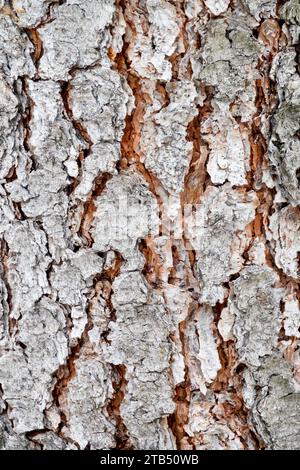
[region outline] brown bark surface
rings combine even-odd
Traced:
[[[300,0],[0,0],[0,352],[0,447],[4,449],[232,449],[300,449],[299,263],[300,243],[300,87],[299,64]]]

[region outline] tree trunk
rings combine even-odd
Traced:
[[[1,329],[0,334],[0,441],[3,449],[300,449],[299,263],[300,243],[300,153],[299,0],[31,0],[0,0],[0,132]]]

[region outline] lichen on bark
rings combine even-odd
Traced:
[[[299,259],[300,103],[299,50],[300,10],[298,1],[254,0],[0,0],[0,414],[0,448],[5,449],[194,449],[198,450],[299,449],[300,377],[299,332],[300,320]]]

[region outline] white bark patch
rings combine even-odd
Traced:
[[[163,80],[170,81],[172,77],[172,67],[169,58],[176,50],[178,46],[176,39],[180,32],[180,20],[176,14],[176,8],[168,2],[163,0],[148,0],[145,5],[139,5],[138,9],[135,0],[132,6],[128,13],[129,18],[135,26],[135,33],[131,39],[129,50],[129,56],[133,69],[135,69],[140,77],[154,78]],[[146,31],[144,26],[145,16],[149,18],[149,29]]]
[[[33,27],[42,20],[43,17],[45,16],[50,5],[54,5],[60,1],[58,0],[12,0],[11,2],[13,10],[16,16],[18,25],[22,27],[28,28]]]
[[[299,329],[299,266],[300,84],[298,60],[300,8],[298,0],[279,2],[275,0],[177,0],[0,0],[0,448],[12,450],[130,449],[177,450],[299,449],[300,380]]]
[[[264,365],[257,371],[255,371],[254,376],[256,382],[256,386],[259,390],[254,407],[255,412],[253,418],[256,427],[269,447],[277,450],[290,449],[299,449],[299,437],[300,427],[298,418],[300,410],[300,395],[296,391],[293,383],[291,366],[284,360],[280,354],[275,354],[266,360]]]
[[[10,252],[10,257],[8,261],[10,269],[8,279],[12,286],[12,295],[13,307],[11,313],[14,317],[18,319],[24,311],[30,311],[38,300],[45,294],[49,294],[50,290],[48,280],[46,275],[46,271],[50,263],[50,258],[47,251],[45,234],[36,227],[33,222],[26,221],[22,222],[17,222],[9,229],[5,235],[5,239],[8,245]]]
[[[100,251],[106,251],[110,249],[118,250],[126,257],[131,256],[135,250],[137,239],[145,237],[153,230],[157,233],[158,215],[157,201],[139,174],[131,172],[127,172],[114,176],[107,184],[107,189],[97,201],[97,208],[92,233],[94,240],[93,248]]]
[[[243,0],[243,1],[249,9],[251,13],[256,19],[259,22],[262,16],[265,17],[274,17],[276,14],[276,9],[277,1],[275,0]]]
[[[257,266],[250,266],[242,270],[239,279],[233,282],[233,290],[229,302],[229,308],[235,317],[235,321],[233,329],[234,334],[237,339],[237,348],[241,362],[258,367],[264,357],[272,354],[277,344],[277,339],[280,328],[280,309],[279,305],[282,294],[282,290],[273,286],[278,280],[278,276],[270,268]]]
[[[205,136],[205,140],[209,142],[210,150],[210,154],[207,169],[213,183],[218,184],[228,181],[233,185],[243,185],[247,183],[246,174],[249,169],[250,146],[249,145],[247,132],[242,130],[232,119],[228,119],[228,109],[207,119],[204,123],[201,129]],[[219,108],[216,102],[215,107]]]
[[[284,328],[286,336],[293,336],[299,339],[300,335],[300,312],[298,299],[297,299],[295,294],[290,294],[285,298],[284,319]]]
[[[0,75],[0,111],[1,115],[0,130],[2,137],[0,145],[0,155],[1,161],[0,178],[6,177],[13,164],[15,164],[18,156],[18,152],[16,148],[18,137],[20,140],[21,136],[18,126],[18,100],[9,84]]]
[[[218,329],[224,341],[228,341],[232,339],[233,339],[233,334],[232,329],[234,322],[234,316],[231,311],[227,308],[223,308],[220,319],[218,323]]]
[[[92,189],[94,181],[100,172],[112,173],[116,173],[115,166],[116,162],[120,159],[120,142],[123,134],[125,117],[131,111],[131,92],[128,86],[125,86],[118,73],[107,67],[95,67],[90,70],[77,72],[71,82],[69,97],[69,101],[74,119],[83,125],[92,143],[89,152],[82,164],[82,176],[79,184],[75,190],[75,196],[85,200]]]
[[[195,218],[191,218],[189,228],[189,237],[197,255],[197,273],[202,286],[201,299],[206,303],[214,305],[219,301],[223,301],[225,293],[223,283],[228,281],[230,276],[240,270],[243,263],[242,254],[250,239],[244,229],[254,218],[257,201],[255,194],[250,192],[244,194],[230,188],[227,183],[220,188],[209,187],[204,195],[203,204],[197,207]]]
[[[275,252],[275,261],[277,266],[284,271],[287,275],[296,279],[299,277],[298,254],[300,251],[300,238],[299,234],[300,226],[300,212],[298,208],[288,207],[274,213],[270,218],[268,236]]]
[[[204,0],[205,5],[206,5],[213,14],[217,16],[226,11],[230,3],[230,0]]]
[[[296,55],[294,50],[287,49],[279,53],[276,57],[273,64],[270,76],[278,83],[278,95],[280,102],[276,112],[272,118],[272,132],[268,149],[268,156],[272,166],[272,171],[273,179],[282,197],[294,206],[298,205],[300,196],[299,183],[297,175],[300,164],[300,145],[297,133],[299,129],[300,105],[298,89],[300,84],[300,78],[296,68]]]
[[[63,428],[63,433],[74,441],[79,445],[80,449],[84,449],[89,442],[92,450],[99,448],[99,442],[102,448],[109,448],[114,445],[114,425],[110,422],[107,414],[102,410],[107,400],[112,396],[113,392],[111,383],[107,379],[109,372],[108,367],[95,357],[83,354],[76,363],[76,375],[70,382],[66,395],[61,397],[60,404],[66,415],[67,423]]]
[[[200,361],[201,365],[201,369],[204,377],[207,383],[211,383],[216,377],[218,372],[221,368],[221,365],[218,353],[217,346],[216,338],[214,332],[214,324],[213,313],[211,308],[208,307],[200,309],[199,314],[197,325],[197,330],[199,338],[199,350],[198,357]]]
[[[14,425],[14,429],[18,434],[35,429],[44,429],[44,416],[43,411],[52,400],[51,392],[53,383],[52,375],[56,372],[57,368],[64,363],[68,353],[67,344],[67,338],[63,330],[65,326],[65,318],[62,310],[58,305],[44,297],[33,309],[25,310],[19,324],[19,331],[16,336],[16,349],[3,354],[0,359],[0,380],[3,390],[3,398],[11,407],[10,418]],[[23,347],[18,345],[19,340]]]
[[[157,176],[167,191],[171,193],[180,193],[183,189],[183,183],[190,161],[192,153],[192,143],[187,141],[186,135],[187,131],[187,126],[197,113],[196,106],[197,91],[193,83],[187,82],[185,83],[181,81],[168,84],[167,89],[169,96],[170,104],[151,116],[145,123],[143,127],[141,139],[141,150],[144,156],[143,160],[147,169]]]
[[[8,82],[12,84],[19,76],[28,76],[30,77],[34,75],[35,69],[30,55],[33,51],[33,46],[25,32],[19,30],[17,26],[13,22],[11,17],[7,14],[6,15],[1,13],[0,18],[0,29],[1,33],[0,50],[0,60],[2,71],[5,75]]]
[[[66,80],[70,77],[69,72],[73,67],[86,67],[93,64],[105,56],[105,44],[109,36],[107,29],[112,20],[115,8],[113,0],[67,0],[66,2],[53,8],[54,13],[53,17],[53,21],[42,26],[39,31],[43,44],[44,52],[40,62],[39,69],[40,76],[45,79],[62,80]]]
[[[60,85],[52,81],[40,82],[30,81],[28,85],[30,97],[34,103],[32,117],[30,124],[30,136],[28,144],[30,148],[31,157],[35,164],[36,168],[28,174],[24,172],[16,179],[5,186],[13,201],[21,204],[22,210],[27,217],[34,218],[38,217],[42,221],[44,230],[48,237],[49,249],[54,258],[59,259],[61,255],[61,250],[65,249],[67,245],[65,234],[69,230],[66,222],[68,201],[66,194],[62,190],[69,185],[67,164],[72,162],[75,167],[71,174],[78,172],[76,159],[80,150],[85,147],[85,143],[78,138],[72,125],[66,117],[60,91]]]

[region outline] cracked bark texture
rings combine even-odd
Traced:
[[[4,449],[300,449],[300,291],[299,287],[300,219],[300,83],[299,68],[300,0],[0,0],[0,251],[0,322],[0,447]],[[122,201],[127,202],[127,236],[123,234]],[[184,232],[175,236],[174,225],[184,219]],[[193,205],[193,217],[183,216],[185,207]]]

